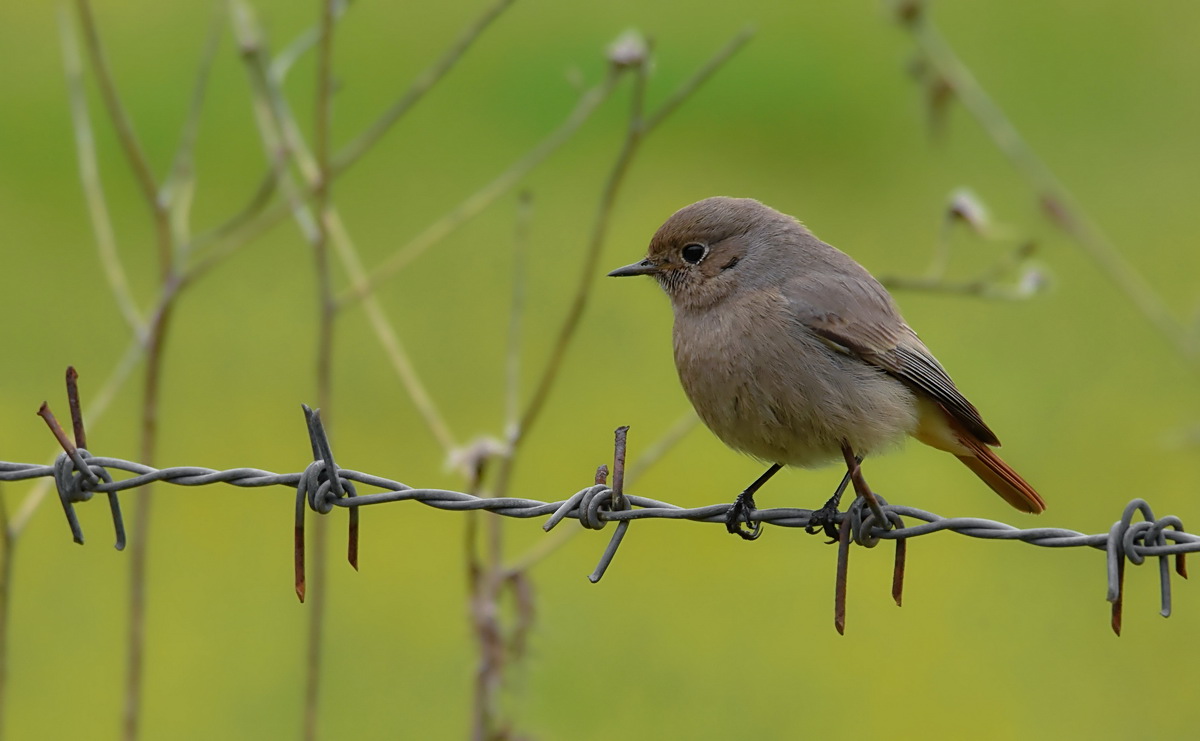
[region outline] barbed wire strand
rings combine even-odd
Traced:
[[[548,517],[542,528],[548,531],[567,518],[578,520],[583,527],[600,531],[610,521],[618,525],[589,581],[597,582],[603,577],[632,521],[646,519],[684,520],[723,525],[730,503],[689,508],[622,492],[627,427],[618,428],[614,448],[613,486],[604,483],[607,471],[598,470],[595,483],[556,503],[516,497],[488,498],[446,489],[418,488],[377,475],[337,467],[317,410],[303,406],[314,459],[303,472],[281,474],[249,467],[220,470],[191,466],[158,469],[133,461],[92,455],[86,448],[73,444],[44,403],[40,413],[65,451],[50,465],[0,461],[0,482],[53,477],[74,541],[83,544],[83,534],[73,507],[101,491],[109,497],[118,551],[126,543],[117,493],[158,482],[182,486],[203,486],[221,483],[254,488],[276,486],[296,488],[296,590],[302,602],[304,594],[304,508],[326,515],[336,507],[351,509],[412,500],[445,511],[486,510],[505,517],[527,518]],[[1022,529],[997,521],[970,517],[948,518],[912,507],[879,502],[886,528],[860,498],[836,518],[838,553],[835,599],[835,629],[844,633],[846,578],[851,543],[871,549],[886,539],[897,543],[891,596],[901,605],[907,540],[945,531],[979,539],[1014,540],[1049,548],[1088,547],[1106,550],[1107,599],[1112,605],[1112,629],[1120,635],[1125,563],[1142,564],[1148,556],[1159,558],[1161,615],[1171,615],[1170,557],[1174,557],[1175,572],[1186,579],[1185,553],[1200,552],[1200,536],[1184,531],[1182,521],[1173,515],[1157,519],[1144,499],[1133,499],[1107,533],[1090,534],[1054,527]],[[811,509],[773,508],[753,511],[752,520],[787,528],[813,529]],[[356,484],[380,489],[380,493],[358,494]],[[113,470],[134,475],[116,480]],[[350,548],[351,562],[357,569],[355,548]]]

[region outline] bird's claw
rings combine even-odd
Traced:
[[[753,496],[743,491],[735,500],[726,513],[725,522],[727,530],[730,534],[735,534],[746,540],[756,540],[761,534],[761,522],[752,519],[752,515],[756,508]]]
[[[816,534],[820,529],[830,539],[829,543],[838,542],[837,519],[840,513],[836,505],[831,502],[812,512],[810,516],[809,525],[804,528],[809,535]]]

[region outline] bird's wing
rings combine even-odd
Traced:
[[[887,292],[864,271],[860,274],[825,274],[819,282],[807,274],[790,280],[783,293],[792,319],[836,349],[882,369],[911,387],[921,391],[936,402],[982,442],[996,446],[1000,442],[982,419],[980,413],[961,393],[943,368],[903,320]]]

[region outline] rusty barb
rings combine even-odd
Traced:
[[[128,460],[96,457],[88,453],[74,369],[67,369],[67,387],[75,440],[68,436],[45,403],[39,412],[64,451],[51,466],[0,461],[0,482],[53,477],[74,541],[83,544],[83,534],[73,505],[90,500],[96,491],[108,495],[118,550],[125,546],[125,532],[117,493],[158,481],[187,487],[223,483],[244,487],[285,486],[295,488],[295,587],[302,602],[305,588],[305,507],[323,516],[338,508],[349,509],[348,561],[358,569],[358,509],[364,506],[411,500],[446,511],[486,510],[509,518],[547,518],[543,526],[548,531],[567,518],[578,520],[583,527],[599,531],[612,521],[617,525],[590,580],[597,583],[606,572],[634,519],[673,519],[716,524],[723,530],[729,503],[689,509],[623,491],[628,427],[616,429],[610,487],[608,466],[599,466],[591,485],[562,501],[549,502],[511,497],[480,497],[458,491],[415,488],[394,480],[338,467],[318,411],[303,406],[313,460],[303,472],[280,474],[253,468],[218,470],[198,467],[154,468]],[[1001,522],[976,518],[946,518],[911,507],[892,505],[877,495],[878,510],[860,498],[836,518],[835,629],[844,633],[848,564],[851,544],[871,548],[888,539],[896,544],[891,598],[900,606],[908,540],[942,531],[983,539],[1014,540],[1051,548],[1089,547],[1105,551],[1112,629],[1120,635],[1126,563],[1141,564],[1148,558],[1158,558],[1160,581],[1160,615],[1170,616],[1172,557],[1175,572],[1186,578],[1185,553],[1200,551],[1200,536],[1185,532],[1180,518],[1172,516],[1156,519],[1148,503],[1141,499],[1132,500],[1108,532],[1090,535],[1061,528],[1019,529]],[[752,520],[787,528],[809,528],[813,512],[804,508],[755,509]],[[377,493],[358,494],[356,484],[379,489]],[[112,471],[128,472],[131,476],[115,481]]]
[[[88,465],[87,460],[92,457],[86,448],[86,436],[78,390],[78,374],[73,366],[68,366],[66,373],[66,384],[69,408],[73,423],[74,441],[69,438],[50,409],[48,402],[43,402],[38,412],[64,451],[56,460],[52,468],[55,483],[74,541],[81,545],[85,542],[73,504],[88,501],[101,484],[113,485],[113,478],[102,465]],[[113,490],[107,493],[116,536],[115,549],[123,550],[126,543],[126,535],[117,492]]]

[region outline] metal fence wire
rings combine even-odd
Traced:
[[[548,531],[567,517],[597,531],[613,521],[617,525],[595,571],[588,578],[595,583],[605,574],[632,520],[667,519],[724,524],[730,503],[688,508],[622,492],[626,428],[617,429],[612,482],[609,486],[607,465],[597,471],[595,483],[560,501],[550,502],[513,497],[491,498],[450,490],[413,487],[398,481],[337,466],[318,412],[303,406],[314,459],[301,473],[276,473],[251,467],[222,470],[190,466],[158,469],[132,461],[96,456],[70,440],[45,404],[40,412],[64,450],[51,466],[0,461],[0,481],[21,481],[52,476],[75,543],[85,541],[74,507],[101,492],[108,496],[118,549],[125,547],[125,532],[117,493],[157,482],[189,487],[222,483],[243,487],[283,486],[295,489],[295,574],[298,597],[304,599],[304,535],[305,507],[321,515],[342,507],[349,511],[349,561],[357,567],[358,513],[362,507],[411,500],[442,510],[459,511],[485,510],[509,518],[547,518],[542,527]],[[917,508],[889,504],[881,498],[879,515],[859,499],[837,516],[838,556],[835,596],[835,628],[844,631],[846,576],[851,543],[871,549],[884,540],[896,543],[892,594],[900,605],[907,540],[944,531],[975,538],[1017,541],[1050,548],[1089,547],[1106,551],[1108,600],[1112,605],[1112,629],[1120,635],[1125,563],[1141,564],[1148,558],[1158,558],[1162,616],[1171,615],[1171,557],[1177,574],[1186,578],[1185,553],[1200,551],[1200,536],[1185,532],[1178,516],[1156,517],[1145,499],[1133,499],[1107,533],[1087,534],[1060,528],[1019,529],[1005,523],[979,518],[946,518]],[[795,507],[754,510],[752,520],[781,527],[810,528],[813,511]],[[85,442],[77,405],[72,403],[76,442]],[[359,494],[357,484],[378,489],[379,493]],[[114,478],[113,472],[133,474],[125,478]]]

